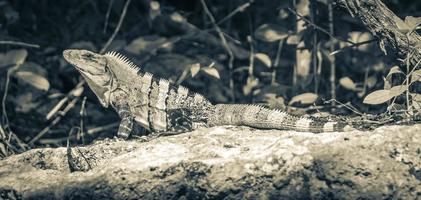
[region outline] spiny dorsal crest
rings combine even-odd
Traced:
[[[136,74],[140,71],[140,67],[136,66],[133,62],[128,59],[128,58],[121,54],[113,51],[112,51],[105,53],[105,56],[107,56],[111,58],[120,66],[124,67],[126,70],[131,71],[135,74]]]

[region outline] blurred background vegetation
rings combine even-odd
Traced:
[[[372,91],[384,87],[384,77],[395,64],[395,60],[383,54],[376,40],[358,19],[353,18],[342,8],[327,0],[286,1],[266,0],[208,0],[164,1],[140,0],[127,1],[119,0],[79,0],[65,1],[43,0],[2,0],[0,4],[0,95],[2,99],[0,133],[0,158],[38,146],[63,146],[70,134],[72,142],[89,143],[95,138],[110,137],[115,133],[119,119],[113,110],[102,108],[89,88],[82,85],[79,73],[62,58],[62,51],[69,48],[88,49],[94,51],[117,51],[126,55],[145,70],[168,79],[175,84],[182,84],[210,99],[213,103],[255,103],[300,114],[311,112],[326,116],[328,111],[337,114],[348,114],[353,113],[342,105],[353,106],[360,113],[383,113],[387,106],[362,104],[364,97]],[[421,15],[421,2],[408,0],[390,0],[385,2],[389,8],[402,18]]]

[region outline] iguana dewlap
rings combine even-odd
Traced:
[[[137,130],[136,126],[142,127],[152,132],[165,132],[178,133],[191,131],[200,127],[206,127],[222,125],[243,125],[258,128],[302,131],[315,132],[313,133],[354,130],[353,128],[345,123],[319,120],[301,117],[296,117],[281,111],[268,109],[257,105],[235,104],[218,104],[214,105],[201,95],[190,91],[186,87],[172,85],[166,79],[155,77],[150,73],[141,71],[136,65],[120,54],[111,52],[101,55],[85,50],[64,50],[63,57],[79,71],[104,107],[112,106],[118,113],[121,118],[121,122],[118,131],[118,136],[125,138]]]

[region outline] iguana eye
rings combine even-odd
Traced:
[[[85,59],[92,59],[93,57],[93,55],[91,54],[86,54],[84,55]]]

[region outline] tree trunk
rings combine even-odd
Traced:
[[[366,0],[362,1],[358,0],[336,0],[336,3],[346,8],[350,13],[354,17],[361,19],[369,31],[380,40],[380,47],[386,55],[393,56],[397,59],[401,59],[403,60],[407,58],[408,54],[411,54],[409,62],[412,68],[417,65],[421,58],[421,52],[415,49],[421,45],[421,37],[415,32],[408,34],[399,30],[398,25],[399,24],[404,22],[390,10],[386,6],[381,0]]]

